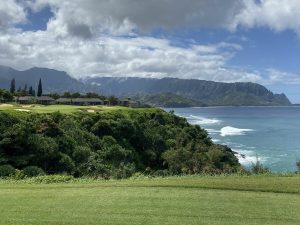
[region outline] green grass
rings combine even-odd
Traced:
[[[290,225],[300,224],[300,176],[294,175],[265,175],[263,176],[218,176],[214,177],[206,176],[177,177],[165,178],[127,180],[117,181],[79,181],[66,184],[33,184],[22,182],[0,182],[0,224],[40,225],[55,224],[126,224],[124,225],[147,224],[176,224],[239,225],[275,225],[279,224]]]
[[[49,106],[33,104],[29,105],[11,104],[0,104],[0,111],[30,112],[39,113],[48,113],[59,112],[68,114],[76,112],[87,112],[91,113],[98,112],[106,112],[118,110],[138,110],[140,109],[135,109],[119,106],[112,106],[114,107],[106,106],[82,106],[62,105],[49,105]]]

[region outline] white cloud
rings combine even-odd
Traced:
[[[265,70],[266,75],[267,75],[264,83],[267,85],[280,84],[300,84],[300,74],[284,72],[271,68],[270,68]]]
[[[268,27],[278,32],[289,29],[294,31],[300,34],[300,0],[260,0],[259,2],[255,0],[244,0],[245,6],[241,12],[236,16],[232,25],[235,27],[239,25],[250,28],[257,27]]]
[[[172,77],[202,79],[229,82],[245,81],[265,83],[288,82],[300,82],[296,75],[286,74],[273,70],[269,70],[263,73],[228,67],[229,62],[237,51],[242,51],[242,46],[231,42],[223,42],[207,45],[194,44],[184,48],[171,45],[170,40],[156,38],[147,36],[147,32],[143,37],[133,30],[147,31],[157,27],[168,29],[180,27],[220,27],[234,29],[239,25],[248,27],[261,26],[269,26],[279,31],[285,29],[298,29],[297,24],[299,20],[291,22],[292,16],[297,17],[300,10],[296,0],[282,0],[287,6],[281,7],[277,0],[264,0],[258,5],[257,1],[215,0],[190,0],[182,1],[168,0],[64,0],[43,0],[19,1],[7,0],[9,1],[0,1],[0,28],[11,28],[15,24],[26,21],[26,7],[31,7],[34,11],[38,11],[49,4],[55,16],[48,21],[47,31],[25,31],[8,29],[0,34],[0,64],[7,65],[20,69],[25,69],[36,66],[63,70],[76,77],[89,75],[108,76]],[[276,15],[282,16],[282,20],[278,19]],[[261,74],[267,74],[266,79]]]
[[[226,27],[232,22],[232,18],[240,11],[243,6],[242,1],[230,0],[188,0],[184,1],[164,0],[84,0],[37,0],[31,3],[31,7],[36,9],[40,8],[44,5],[49,4],[54,10],[56,18],[48,24],[53,30],[55,26],[63,27],[67,27],[71,24],[79,24],[86,26],[95,33],[105,30],[112,32],[127,32],[134,28],[146,31],[158,27],[168,29],[179,27]]]
[[[26,14],[23,7],[14,0],[3,0],[1,1],[0,2],[0,32],[2,29],[2,31],[18,23],[25,22],[26,20]]]
[[[152,77],[170,77],[204,79],[230,82],[231,81],[257,81],[260,79],[259,75],[245,72],[240,70],[226,68],[227,63],[235,52],[242,47],[238,45],[224,42],[213,45],[193,45],[187,48],[176,47],[171,45],[169,40],[150,37],[138,37],[132,38],[105,36],[84,40],[72,37],[59,38],[54,34],[49,31],[40,31],[36,32],[10,33],[0,36],[0,64],[8,65],[20,69],[26,69],[34,66],[47,67],[66,71],[72,75],[77,77],[91,74],[105,76],[129,76]]]

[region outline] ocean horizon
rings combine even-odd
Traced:
[[[269,168],[273,172],[294,172],[297,170],[296,163],[300,158],[300,106],[294,106],[229,106],[221,107],[220,105],[215,107],[202,107],[180,108],[164,108],[165,111],[174,111],[176,115],[186,118],[190,124],[198,125],[207,130],[213,142],[229,146],[232,150],[236,152],[240,163],[248,169],[252,164],[259,160],[264,166]]]

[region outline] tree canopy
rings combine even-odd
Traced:
[[[117,111],[106,113],[79,113],[68,115],[59,113],[41,114],[14,112],[0,112],[0,165],[8,165],[18,169],[24,169],[28,167],[38,167],[40,172],[44,172],[48,174],[65,173],[77,176],[110,177],[122,178],[130,176],[136,172],[143,172],[155,174],[195,174],[205,172],[216,173],[237,171],[240,166],[233,152],[227,147],[214,144],[209,137],[206,131],[198,126],[191,125],[184,119],[158,109],[142,109],[134,110]]]

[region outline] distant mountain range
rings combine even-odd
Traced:
[[[288,98],[283,94],[274,94],[263,86],[255,83],[225,83],[209,81],[190,79],[165,78],[161,79],[143,78],[124,78],[102,77],[90,78],[84,80],[85,83],[96,87],[104,93],[107,94],[114,94],[119,96],[134,95],[137,93],[149,94],[151,95],[161,93],[172,93],[187,98],[198,101],[207,105],[222,106],[234,105],[237,106],[260,106],[289,105],[291,104]]]
[[[42,80],[44,93],[56,92],[61,93],[68,91],[71,92],[96,92],[107,95],[115,95],[121,97],[132,96],[151,104],[151,100],[157,106],[164,106],[166,102],[174,104],[183,103],[189,106],[209,105],[220,106],[227,106],[231,105],[238,106],[258,106],[291,105],[289,99],[283,94],[274,94],[263,86],[255,83],[226,83],[189,79],[166,78],[160,79],[130,77],[132,78],[118,77],[97,77],[78,80],[71,77],[66,72],[43,68],[34,68],[23,71],[19,71],[8,67],[0,66],[0,88],[4,88],[8,89],[12,78],[16,78],[16,88],[26,85],[36,87],[40,77]]]
[[[35,88],[37,87],[39,79],[42,79],[44,93],[48,93],[55,92],[62,93],[67,91],[74,92],[86,92],[86,85],[68,75],[66,72],[43,68],[32,68],[28,70],[23,71],[19,71],[8,67],[0,66],[0,88],[6,88],[6,89],[10,87],[11,78],[15,78],[16,82],[16,90],[20,87],[23,88],[26,83],[28,87],[31,86]]]

